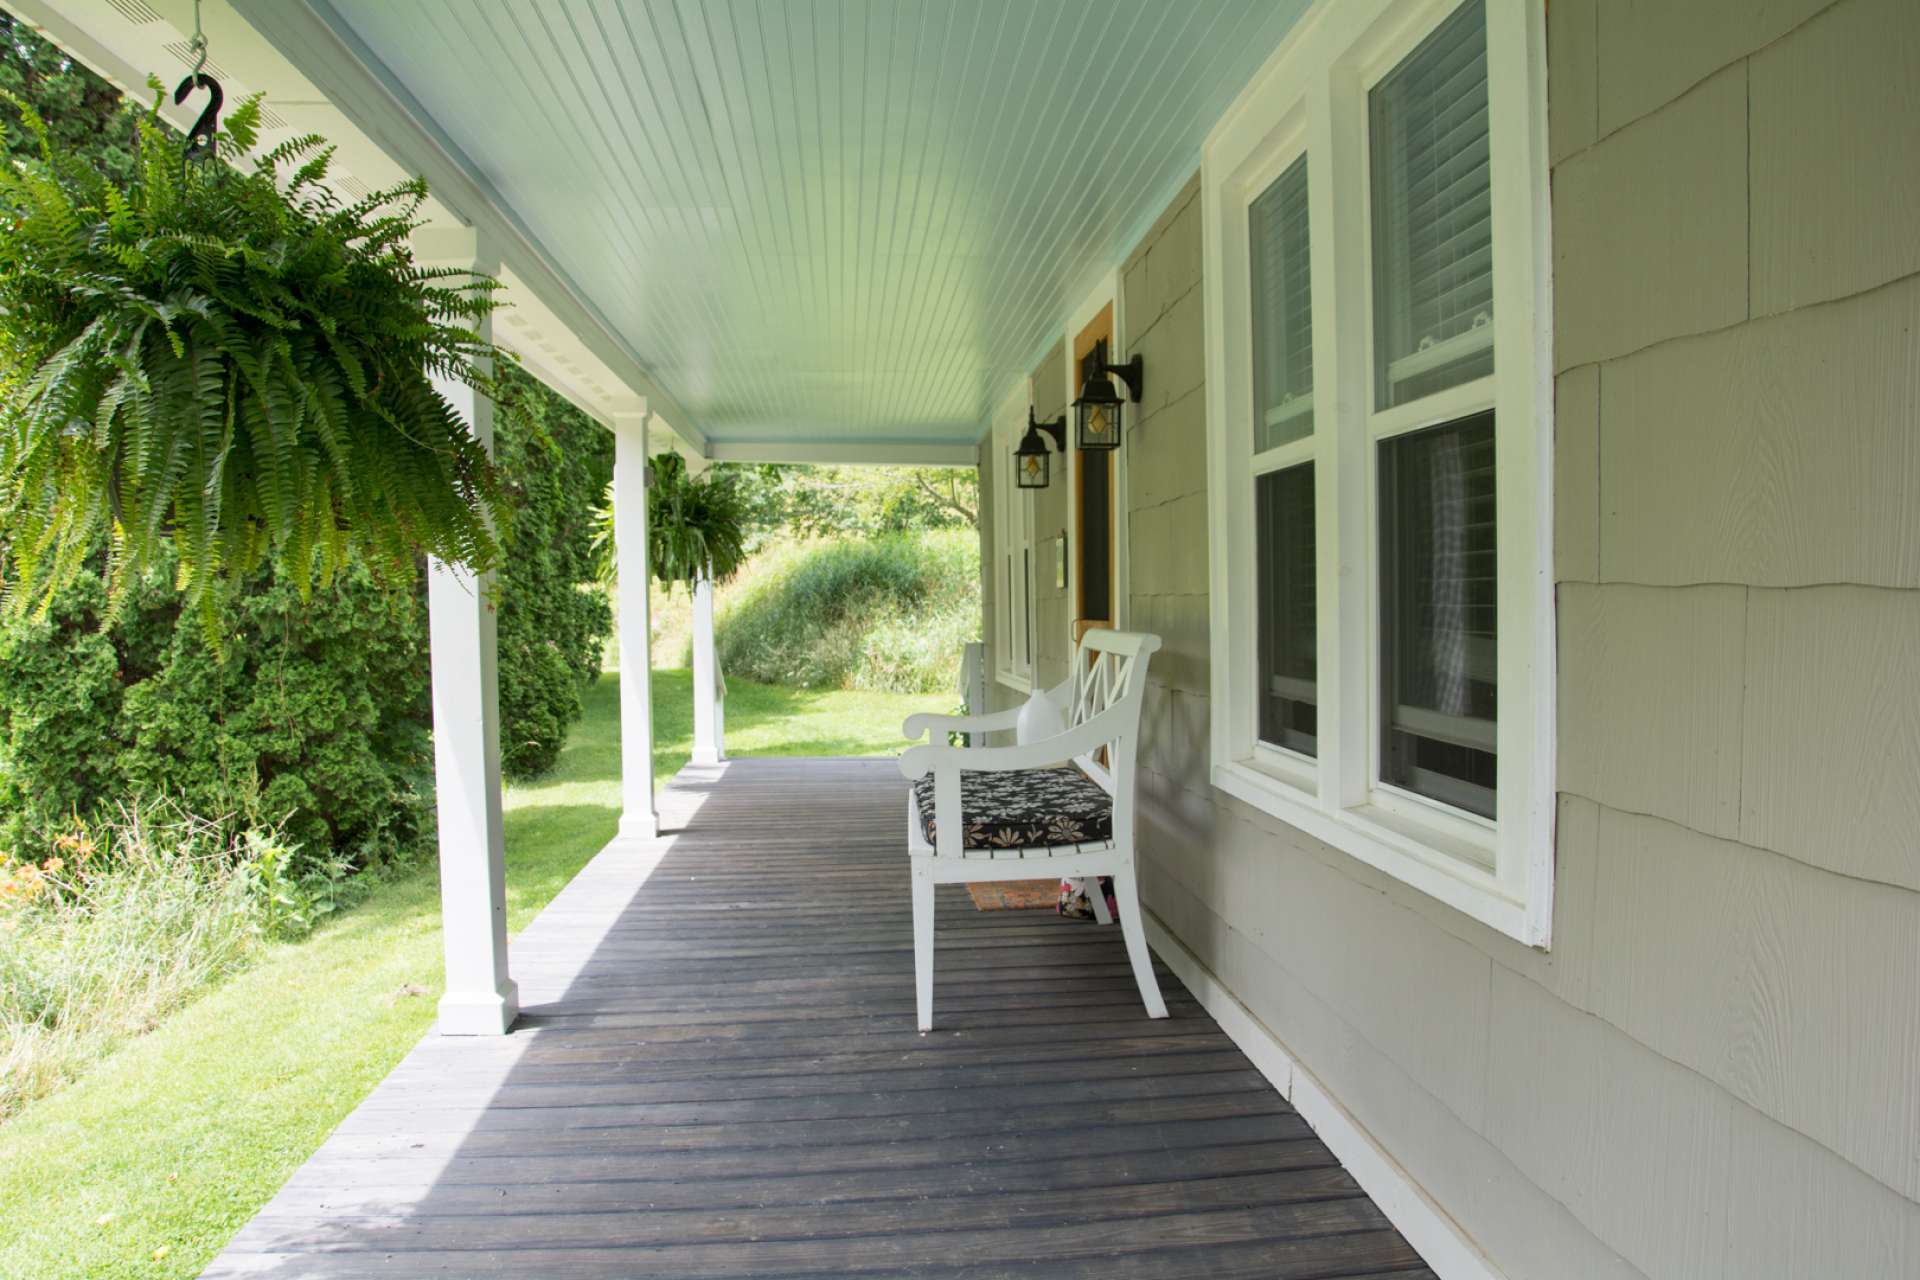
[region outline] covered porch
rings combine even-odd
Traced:
[[[661,839],[615,841],[514,942],[522,1013],[508,1038],[425,1038],[204,1274],[210,1277],[1017,1275],[1130,1277],[1432,1276],[1412,1247],[1170,968],[1160,973],[1171,1017],[1143,1019],[1118,930],[1027,911],[975,911],[960,886],[940,889],[940,1031],[915,1033],[907,867],[900,840],[900,777],[890,761],[808,759],[690,765],[660,797]]]
[[[1491,1274],[1466,1236],[1158,918],[1148,922],[1170,1018],[1144,1017],[1120,931],[1030,912],[976,912],[960,886],[938,890],[938,1031],[917,1033],[903,780],[892,761],[727,761],[712,653],[710,589],[696,599],[694,763],[656,797],[648,682],[622,682],[620,834],[510,947],[506,930],[494,611],[487,580],[435,564],[429,597],[446,977],[439,1022],[214,1262],[206,1276],[426,1275],[1368,1277]],[[996,671],[995,698],[1039,686],[1051,653],[1096,626],[1178,634],[1150,713],[1165,753],[1204,757],[1188,696],[1204,683],[1204,537],[1146,539],[1134,566],[1128,496],[1201,471],[1205,442],[1170,433],[1202,404],[1199,150],[1308,5],[1253,0],[1107,5],[383,5],[364,0],[205,0],[205,27],[231,95],[264,89],[285,134],[316,128],[340,145],[333,180],[346,195],[415,172],[433,184],[417,260],[501,278],[513,303],[489,336],[611,431],[621,670],[648,670],[649,459],[673,449],[690,464],[816,462],[978,467],[999,477],[1003,523],[1025,514],[1024,633],[1005,605],[981,629],[1021,635],[1018,680]],[[131,90],[182,43],[191,4],[20,0],[55,39]],[[1036,555],[1039,501],[1012,477],[1014,431],[1059,413],[1056,558]],[[1083,382],[1109,385],[1129,363],[1126,450],[1069,448],[1066,397]],[[1073,578],[1105,590],[1048,614],[1043,582]],[[493,407],[465,387],[445,394],[486,441]],[[1011,601],[1016,567],[983,559],[982,576]],[[1178,591],[1130,591],[1179,559]]]

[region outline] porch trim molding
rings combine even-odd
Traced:
[[[1274,1087],[1284,1096],[1440,1280],[1508,1280],[1507,1274],[1488,1259],[1455,1219],[1446,1212],[1286,1046],[1171,930],[1148,905],[1142,908],[1149,945]]]

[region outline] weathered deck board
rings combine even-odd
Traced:
[[[685,773],[661,800],[672,841],[617,846],[598,856],[512,946],[525,1014],[513,1035],[497,1040],[425,1038],[206,1271],[206,1276],[1091,1277],[1432,1277],[1319,1141],[1169,972],[1160,972],[1171,1017],[1145,1018],[1117,930],[1032,912],[977,913],[960,887],[940,890],[935,1033],[916,1033],[900,780],[889,761],[750,761]]]

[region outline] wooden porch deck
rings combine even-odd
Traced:
[[[660,804],[673,840],[614,848],[598,856],[513,945],[524,1015],[508,1038],[423,1040],[210,1267],[205,1276],[1088,1277],[1432,1277],[1420,1260],[1291,1109],[1169,972],[1160,972],[1172,1017],[1155,1023],[1144,1016],[1117,930],[1037,912],[976,912],[961,888],[941,888],[934,1034],[916,1034],[901,780],[890,761],[749,760],[683,772]]]

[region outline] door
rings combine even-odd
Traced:
[[[1115,626],[1118,615],[1117,505],[1121,499],[1117,482],[1117,451],[1080,451],[1072,439],[1068,442],[1074,459],[1075,539],[1078,548],[1073,605],[1073,640],[1076,645],[1088,629]],[[1105,359],[1113,339],[1113,306],[1110,301],[1073,340],[1074,399],[1091,371]],[[1070,431],[1076,427],[1070,416]]]

